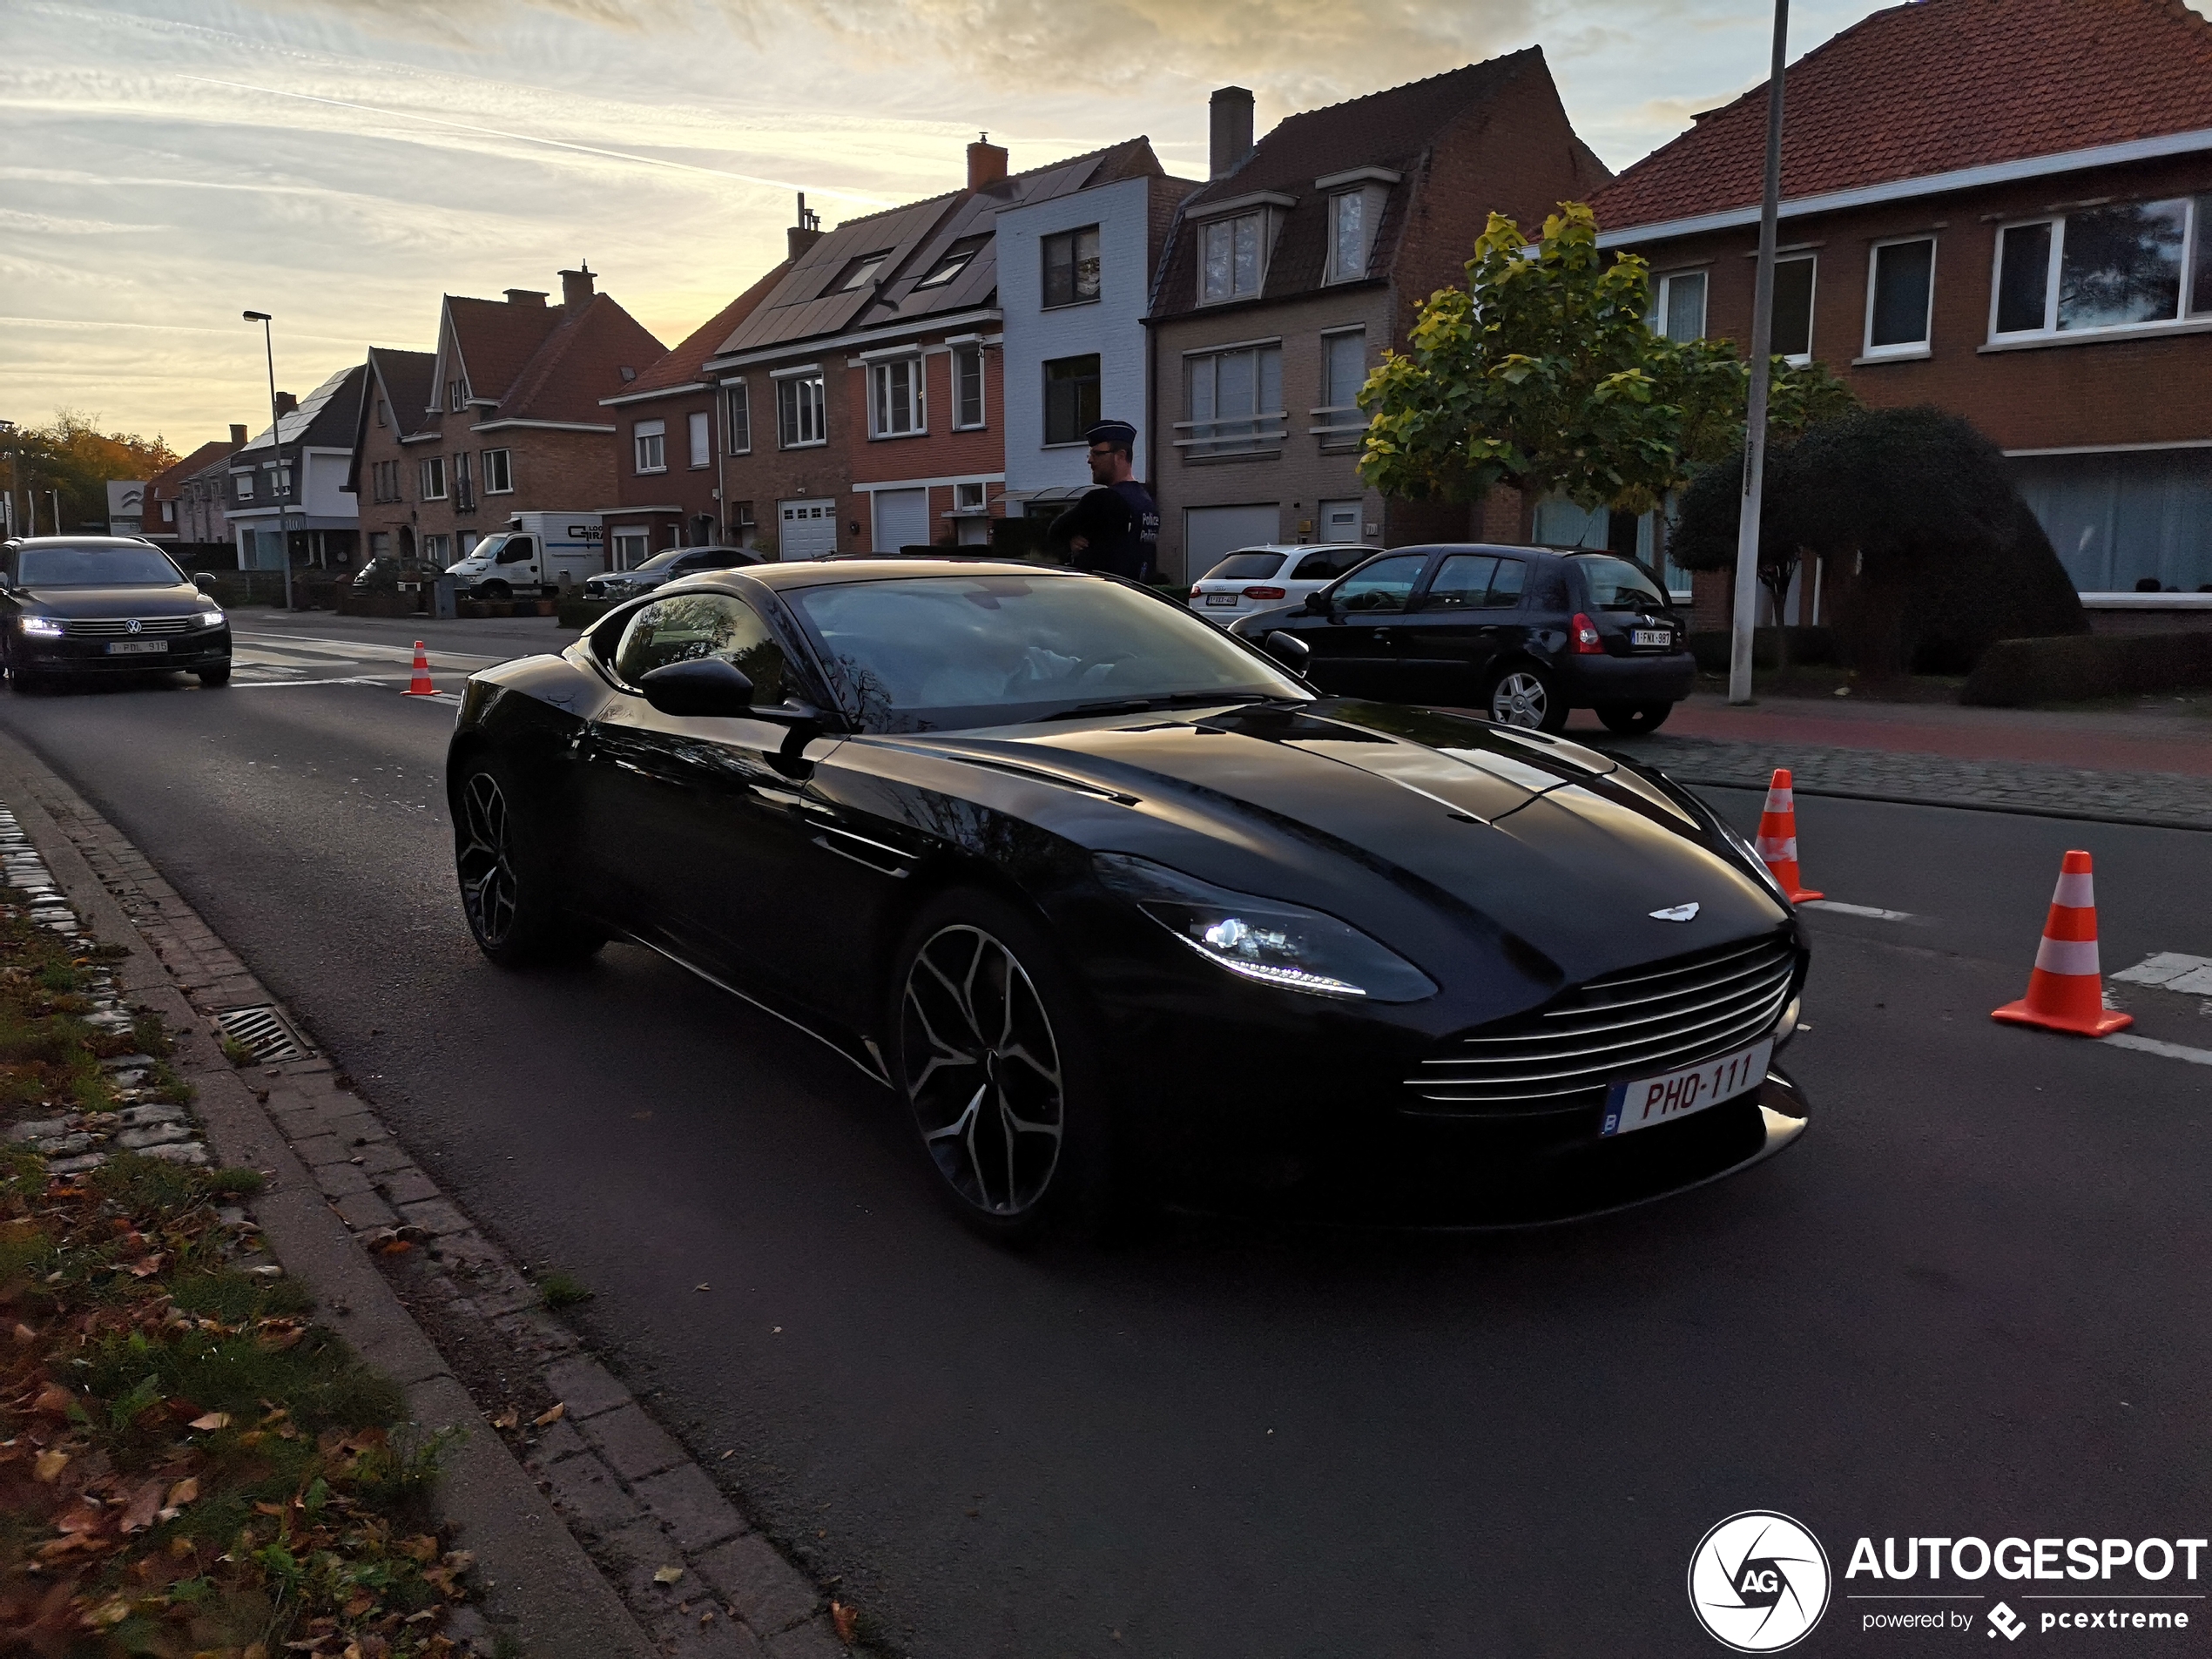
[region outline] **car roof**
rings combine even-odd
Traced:
[[[1220,556],[1224,559],[1248,553],[1291,554],[1320,551],[1356,550],[1382,551],[1382,549],[1368,549],[1366,543],[1257,543],[1233,549]]]
[[[95,547],[156,547],[155,543],[143,537],[123,537],[91,535],[62,535],[14,538],[5,544],[12,548]]]
[[[847,556],[829,559],[766,562],[747,567],[745,576],[779,590],[880,580],[993,575],[1077,580],[1103,580],[1091,572],[996,559],[937,557],[880,557]]]

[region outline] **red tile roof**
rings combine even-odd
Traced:
[[[209,441],[156,475],[146,486],[145,500],[149,502],[176,498],[181,485],[203,468],[219,460],[226,458],[239,447],[226,441]]]
[[[557,324],[515,375],[489,420],[527,420],[604,424],[608,416],[597,401],[630,384],[621,379],[621,369],[642,370],[664,355],[667,348],[608,294],[597,293],[574,314],[567,305],[550,309]]]
[[[449,295],[443,300],[468,374],[472,395],[489,398],[503,398],[530,357],[563,320],[564,307]],[[440,401],[442,388],[431,388],[432,401]]]
[[[787,261],[777,265],[655,363],[643,371],[635,381],[608,395],[629,396],[699,382],[704,377],[704,365],[779,284],[789,267]]]
[[[2212,24],[2177,0],[1920,0],[1875,13],[1805,55],[1788,70],[1785,89],[1783,196],[1787,200],[1994,164],[2212,127]],[[1767,102],[1763,84],[1624,172],[1593,199],[1602,228],[1611,231],[1754,206],[1760,198]]]

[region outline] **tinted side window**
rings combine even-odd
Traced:
[[[1409,554],[1375,560],[1345,579],[1332,595],[1332,603],[1347,611],[1404,610],[1412,590],[1426,562],[1426,554]]]
[[[1318,552],[1304,556],[1291,579],[1305,580],[1329,580],[1341,574],[1359,559],[1366,556],[1363,553],[1339,553]]]
[[[1487,604],[1493,608],[1509,608],[1518,606],[1523,591],[1527,568],[1524,561],[1512,558],[1501,558],[1492,578]]]
[[[1472,608],[1483,606],[1499,562],[1494,556],[1456,554],[1444,559],[1430,587],[1426,603],[1433,608]]]
[[[1564,574],[1556,565],[1539,566],[1529,584],[1528,600],[1535,609],[1548,612],[1563,612],[1568,609],[1568,597]]]
[[[1264,580],[1276,576],[1284,557],[1281,554],[1268,552],[1241,552],[1229,556],[1206,572],[1201,580],[1242,581]]]
[[[633,685],[652,670],[679,662],[718,656],[745,672],[752,682],[756,704],[779,704],[789,694],[788,671],[785,652],[758,614],[741,600],[722,594],[691,593],[657,601],[641,609],[631,620],[617,652],[616,667],[622,678]]]

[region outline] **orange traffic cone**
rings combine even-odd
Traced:
[[[2091,1037],[2100,1037],[2133,1024],[2132,1015],[2104,1008],[2098,954],[2091,854],[2085,851],[2067,851],[2025,999],[1993,1010],[1993,1019]]]
[[[1819,899],[1824,894],[1803,887],[1797,846],[1792,778],[1789,769],[1777,769],[1773,772],[1758,828],[1756,851],[1793,903]]]
[[[431,679],[423,642],[419,640],[415,643],[415,653],[411,682],[405,695],[413,696],[435,696],[435,688]]]

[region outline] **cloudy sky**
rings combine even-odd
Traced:
[[[279,385],[301,395],[372,344],[428,348],[441,292],[495,295],[509,286],[559,290],[555,270],[587,258],[603,285],[667,344],[677,341],[778,258],[798,189],[828,222],[955,186],[976,130],[1009,145],[1016,169],[1146,132],[1170,170],[1204,177],[1206,93],[1231,80],[1256,89],[1262,128],[1290,111],[1350,98],[1533,43],[1542,44],[1579,132],[1618,168],[1764,75],[1770,13],[1735,0],[6,0],[8,46],[0,61],[0,415],[37,421],[68,406],[189,449],[234,421],[266,423],[260,334],[238,320],[245,307],[276,314]],[[1875,9],[1871,0],[1797,0],[1792,57]]]

